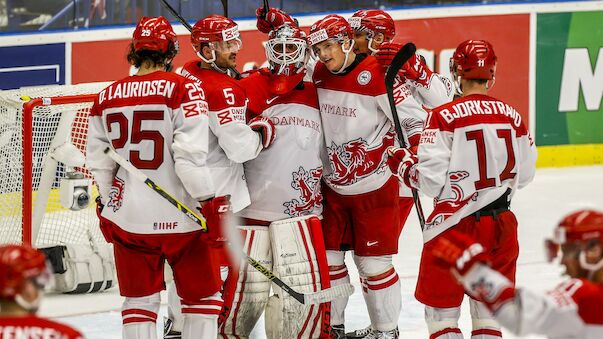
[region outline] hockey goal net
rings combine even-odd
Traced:
[[[92,83],[76,85],[34,87],[15,90],[0,91],[0,243],[29,243],[37,247],[64,244],[77,244],[94,242],[98,244],[106,244],[98,226],[94,201],[97,194],[95,188],[90,191],[90,205],[86,208],[76,211],[63,207],[60,201],[61,180],[71,173],[80,173],[86,178],[92,178],[86,166],[80,163],[73,165],[73,159],[82,161],[85,156],[89,111],[96,94],[109,83]]]

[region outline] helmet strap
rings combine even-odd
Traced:
[[[336,74],[340,74],[344,71],[347,66],[346,66],[349,59],[349,55],[350,53],[353,49],[355,41],[353,39],[349,39],[350,43],[350,47],[346,50],[344,46],[345,42],[345,41],[341,43],[342,50],[345,54],[345,58],[343,63],[341,67],[338,71],[332,73]]]
[[[215,50],[211,49],[212,55],[211,59],[206,59],[203,55],[201,51],[197,52],[197,56],[203,61],[208,64],[215,70],[221,73],[227,73],[228,70],[223,68],[219,67],[215,62],[217,58],[216,55]]]
[[[39,290],[38,292],[38,296],[31,302],[26,301],[20,294],[16,294],[15,297],[15,302],[21,307],[27,311],[31,313],[36,313],[39,308],[42,297],[43,291]]]
[[[455,76],[453,76],[453,82],[455,87],[455,91],[457,95],[462,96],[463,92],[462,89],[461,80],[461,76],[459,75]]]
[[[603,268],[603,259],[598,262],[594,264],[588,263],[586,260],[586,255],[583,249],[579,254],[579,258],[578,256],[580,266],[584,269],[590,272],[588,273],[591,274]]]

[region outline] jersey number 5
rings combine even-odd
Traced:
[[[132,132],[130,138],[130,145],[135,145],[145,140],[151,141],[153,146],[153,158],[149,160],[140,159],[140,151],[136,150],[130,150],[129,155],[130,162],[136,167],[140,169],[156,169],[160,167],[163,162],[163,152],[164,138],[158,130],[142,130],[142,121],[155,120],[160,121],[164,119],[164,111],[133,111]],[[119,137],[115,139],[111,140],[112,146],[116,149],[124,148],[129,138],[128,119],[122,112],[117,112],[106,115],[106,121],[108,132],[111,133],[113,124],[117,124],[119,129]]]
[[[479,130],[469,131],[465,132],[467,140],[474,140],[476,144],[480,179],[474,183],[475,185],[475,189],[478,190],[495,186],[496,182],[495,178],[487,178],[487,163],[486,150],[483,130]],[[506,165],[499,177],[501,182],[507,179],[511,179],[515,177],[516,173],[511,172],[515,166],[515,155],[512,143],[512,134],[510,129],[498,129],[496,131],[498,138],[503,139],[506,147],[507,159]]]

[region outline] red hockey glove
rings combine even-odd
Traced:
[[[418,85],[428,88],[429,86],[429,82],[431,78],[433,73],[427,66],[423,57],[414,54],[402,67],[400,73],[402,73],[405,78],[414,82]]]
[[[488,266],[489,256],[485,251],[482,245],[478,243],[471,237],[455,230],[451,229],[434,239],[435,243],[435,247],[432,251],[433,255],[438,258],[438,264],[444,267],[449,267],[455,276],[463,286],[468,294],[475,299],[484,303],[492,312],[496,312],[499,308],[515,296],[515,290],[513,284],[503,275]]]
[[[295,25],[294,21],[290,15],[277,8],[271,8],[266,12],[264,7],[260,7],[256,9],[257,24],[256,25],[259,31],[264,33],[268,33],[275,28],[279,27],[284,24],[287,23],[291,25]]]
[[[417,188],[418,185],[416,175],[416,165],[418,162],[418,158],[414,152],[406,148],[401,148],[392,147],[388,148],[388,156],[387,163],[392,173],[402,179],[406,186],[410,188]]]
[[[268,148],[273,142],[275,138],[276,134],[275,126],[273,122],[268,118],[261,116],[256,116],[250,120],[248,124],[250,128],[260,134],[261,141],[264,148]]]
[[[382,67],[387,68],[391,63],[396,53],[404,46],[401,44],[390,42],[383,42],[379,47],[378,51],[374,55],[379,63]]]
[[[112,237],[112,224],[109,220],[102,216],[102,212],[104,208],[104,206],[102,203],[101,197],[97,195],[96,202],[96,212],[97,216],[99,219],[99,225],[101,232],[108,243],[112,243],[113,238]]]
[[[201,202],[201,212],[206,220],[207,229],[206,238],[209,244],[214,247],[221,247],[225,244],[226,240],[224,229],[227,225],[227,219],[231,213],[230,195],[212,198],[212,199]]]

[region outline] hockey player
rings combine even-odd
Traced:
[[[511,280],[491,267],[489,263],[494,261],[483,246],[470,237],[453,229],[447,231],[435,240],[434,254],[445,268],[453,271],[454,275],[462,285],[468,295],[483,302],[501,325],[518,335],[539,334],[558,339],[594,339],[603,337],[603,213],[592,210],[580,210],[566,216],[557,226],[554,239],[547,241],[551,261],[561,249],[561,262],[571,279],[560,284],[553,290],[544,295],[535,293],[523,288],[516,288]]]
[[[322,213],[322,198],[320,190],[322,163],[320,156],[322,141],[322,132],[316,90],[312,83],[303,81],[308,50],[305,34],[291,21],[271,30],[265,46],[269,67],[253,72],[239,82],[249,97],[248,114],[267,117],[275,124],[278,136],[271,148],[262,152],[258,157],[245,163],[245,173],[252,203],[238,214],[243,218],[246,250],[254,259],[266,262],[281,279],[298,291],[312,292],[329,287],[328,267],[320,221],[316,216]],[[265,317],[267,338],[329,338],[329,313],[328,304],[302,306],[278,288],[269,300],[270,282],[245,262],[230,273],[225,286],[224,320],[220,328],[223,337],[235,338],[247,338],[268,301]],[[258,16],[258,26],[266,23],[264,16]]]
[[[375,56],[380,64],[385,68],[389,66],[396,53],[401,49],[403,45],[393,42],[396,33],[394,21],[388,13],[382,10],[371,9],[373,10],[360,10],[354,13],[348,20],[354,31],[355,49],[356,54],[363,53]],[[400,80],[406,83],[411,90],[415,99],[424,107],[430,109],[452,101],[454,93],[452,84],[450,80],[430,70],[421,56],[415,54],[403,65],[399,73]]]
[[[36,316],[36,313],[43,295],[44,286],[49,282],[50,276],[46,262],[46,258],[42,252],[25,245],[1,245],[0,250],[0,338],[52,338],[79,339],[83,338],[81,333],[69,326]]]
[[[452,226],[460,232],[475,236],[493,256],[493,268],[500,271],[511,281],[515,281],[516,260],[518,255],[517,220],[509,209],[511,198],[516,191],[531,182],[535,173],[536,149],[531,137],[518,112],[506,103],[487,95],[494,82],[497,59],[491,43],[481,40],[466,40],[458,46],[451,60],[451,72],[460,98],[433,110],[429,114],[416,155],[407,149],[397,149],[387,152],[392,156],[388,162],[393,171],[397,172],[407,186],[414,188],[435,199],[434,210],[426,221],[423,233],[425,243],[422,254],[415,297],[426,306],[425,313],[427,325],[432,339],[463,338],[458,326],[463,289],[454,282],[448,271],[437,266],[433,252],[437,237]],[[470,303],[473,322],[472,338],[500,338],[501,334],[498,326],[481,304],[472,299]]]
[[[164,289],[163,269],[164,261],[168,261],[174,273],[174,279],[184,314],[185,330],[183,338],[217,337],[217,319],[222,303],[220,292],[221,282],[218,265],[212,261],[210,247],[221,247],[223,239],[220,228],[222,215],[229,209],[228,197],[216,197],[212,178],[206,163],[209,133],[206,94],[197,83],[175,74],[166,72],[178,51],[176,35],[168,21],[162,17],[142,17],[134,32],[127,60],[139,69],[135,75],[119,80],[100,92],[91,110],[87,149],[87,164],[95,178],[100,196],[98,205],[102,231],[106,239],[114,245],[115,260],[121,295],[126,297],[122,307],[123,338],[156,339],[156,320],[160,305],[160,291]],[[208,233],[203,234],[199,226],[117,164],[103,152],[108,146],[187,206],[199,206],[207,221]]]
[[[344,261],[345,251],[352,250],[363,288],[363,293],[373,329],[369,337],[376,338],[398,338],[397,322],[401,307],[400,281],[392,264],[392,257],[397,251],[399,231],[398,181],[386,164],[386,149],[394,145],[395,133],[385,88],[383,70],[374,57],[355,53],[352,29],[345,19],[337,15],[329,15],[315,23],[311,28],[309,39],[314,52],[319,59],[313,73],[313,80],[317,89],[326,147],[326,157],[323,193],[325,199],[323,227],[332,286],[350,281]],[[407,85],[398,83],[395,89],[398,112],[408,138],[419,138],[426,113],[413,98]],[[332,302],[331,319],[335,338],[344,338],[344,312],[348,298],[341,298]]]

